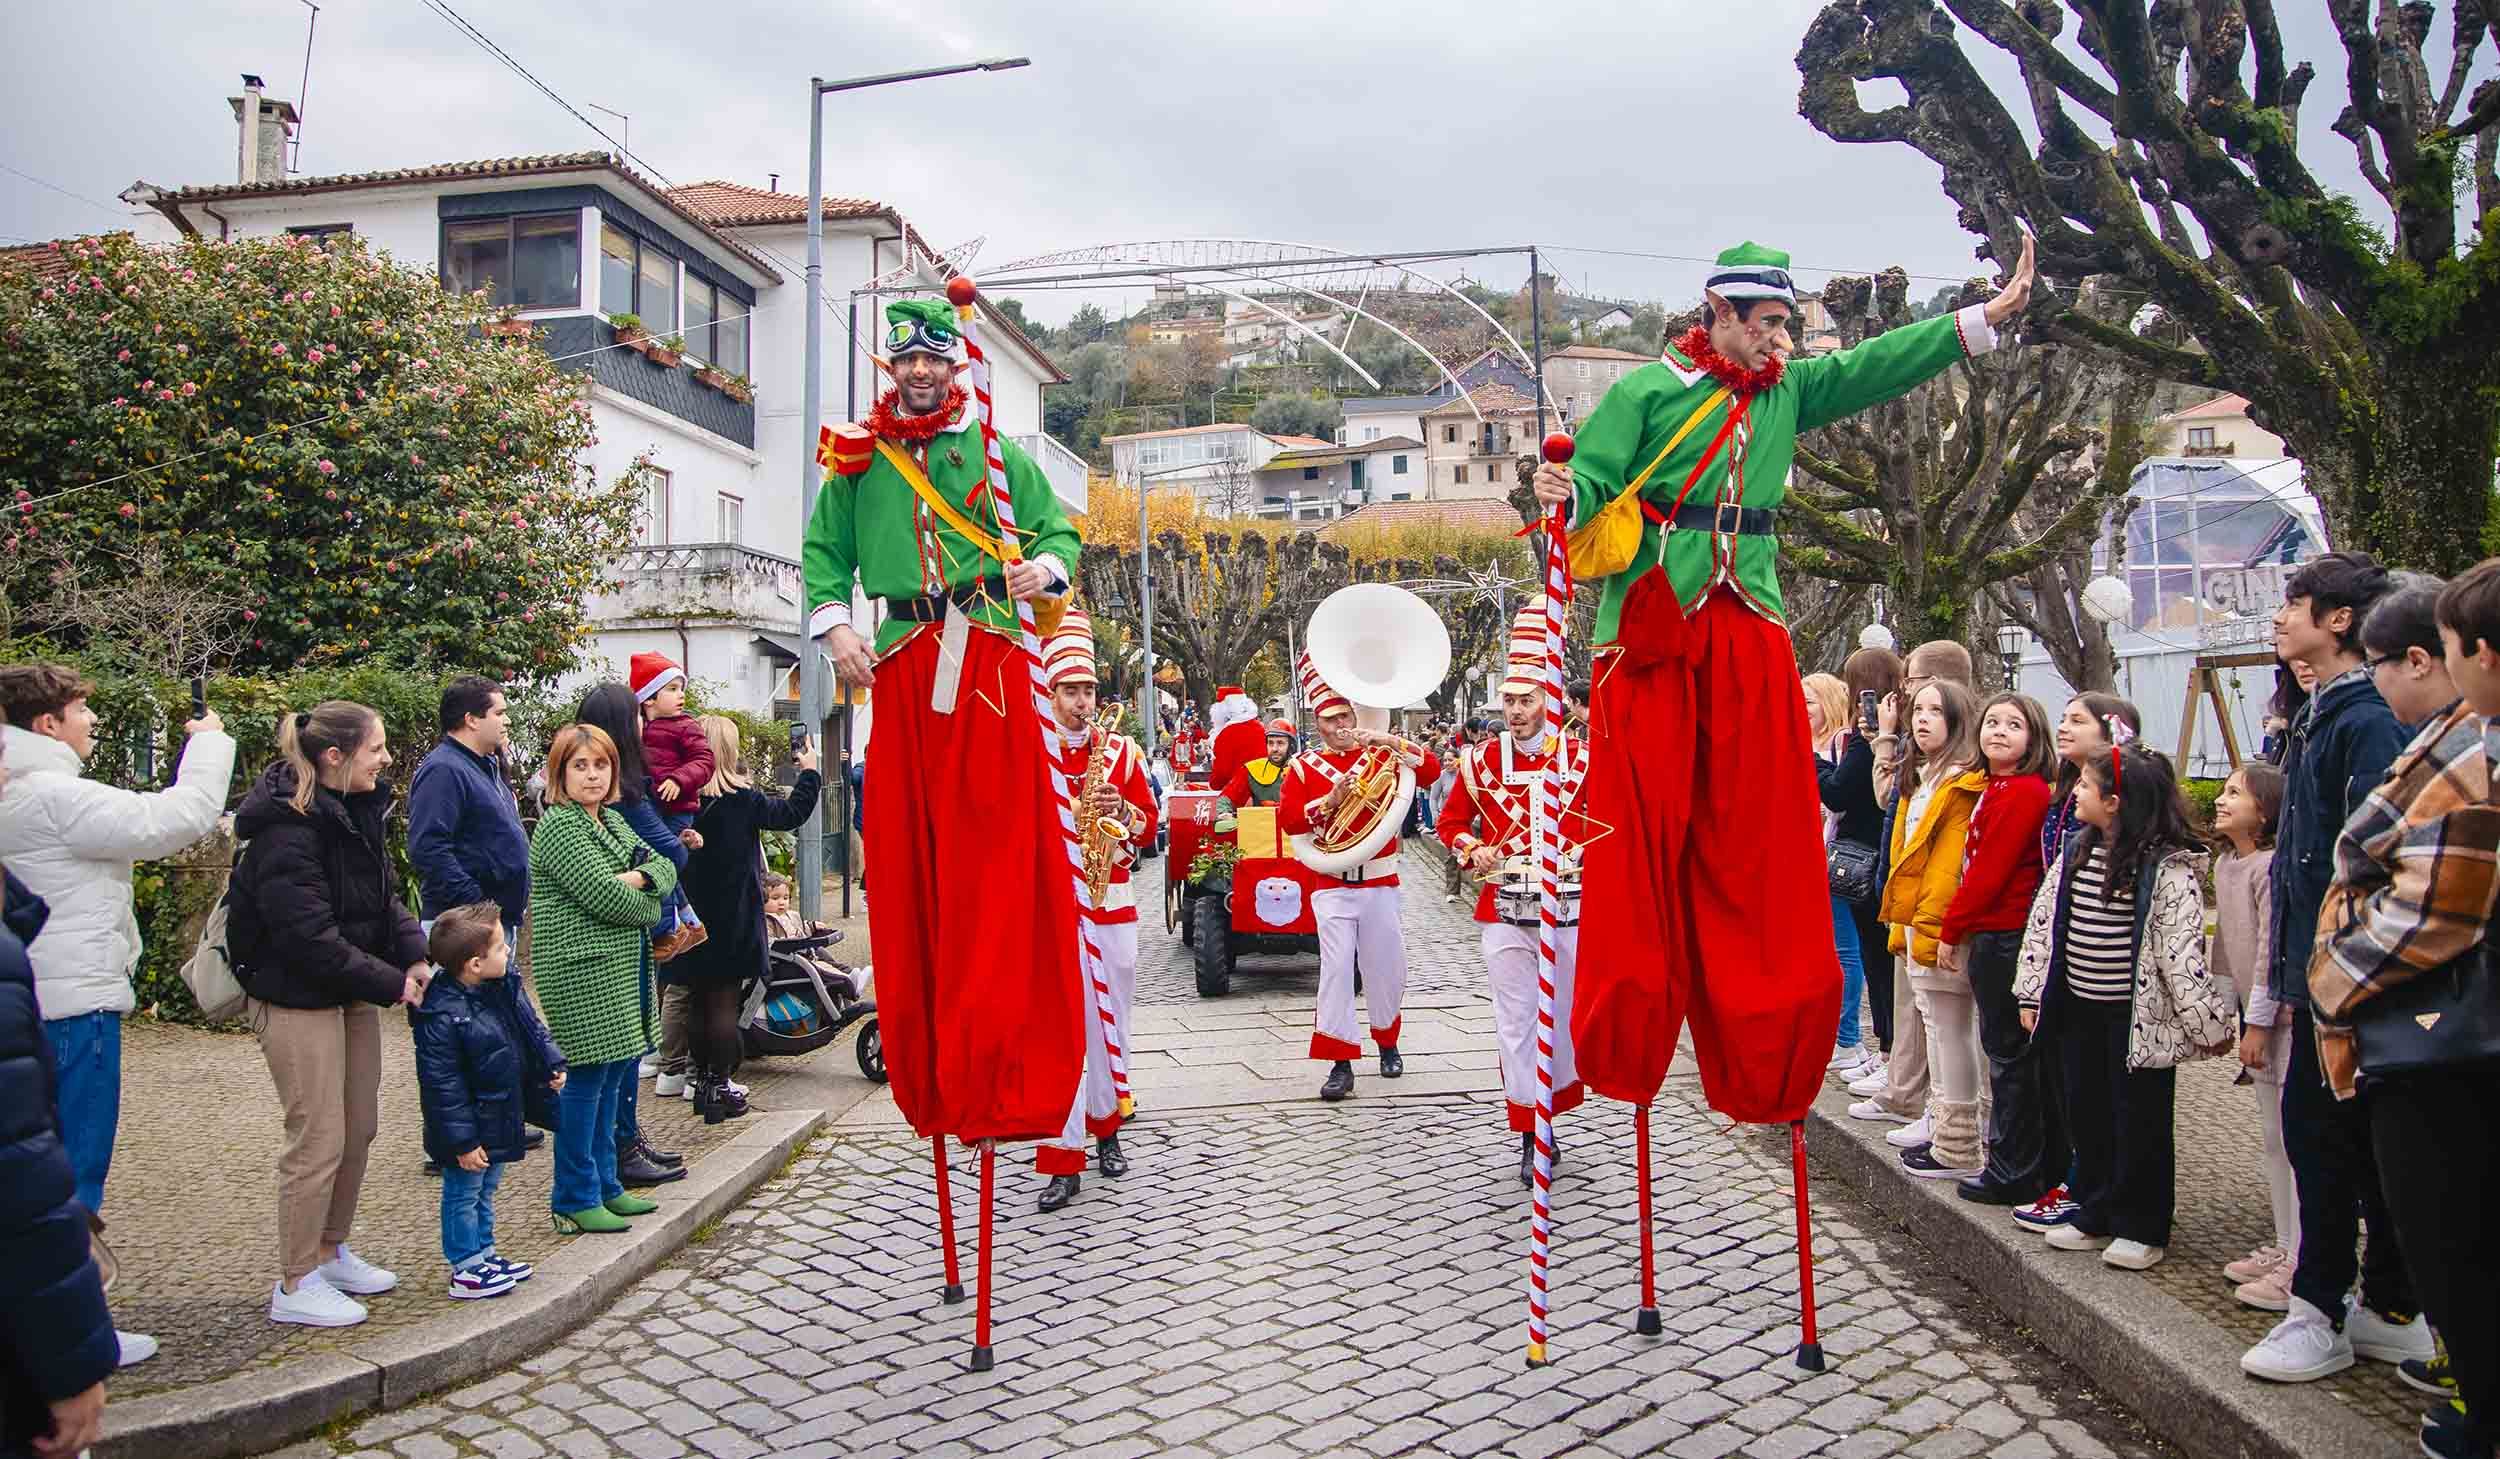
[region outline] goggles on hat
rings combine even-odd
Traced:
[[[888,354],[896,357],[914,350],[950,356],[961,337],[959,331],[948,325],[917,320],[901,320],[890,325],[885,341]]]
[[[1710,276],[1705,286],[1716,291],[1730,284],[1752,284],[1776,291],[1783,295],[1794,295],[1794,283],[1791,274],[1785,269],[1773,267],[1749,267],[1720,271]]]

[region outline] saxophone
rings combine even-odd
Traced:
[[[1098,727],[1093,734],[1085,770],[1076,795],[1075,812],[1083,829],[1083,867],[1088,905],[1099,909],[1112,877],[1127,857],[1127,822],[1122,817],[1100,816],[1085,820],[1096,793],[1107,784],[1110,735]]]

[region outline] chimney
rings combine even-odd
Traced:
[[[300,119],[291,102],[263,98],[264,81],[256,75],[245,73],[242,77],[244,95],[228,99],[238,125],[237,180],[242,185],[280,181],[287,177],[286,144]]]

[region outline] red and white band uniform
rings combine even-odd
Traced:
[[[1502,861],[1531,867],[1528,890],[1535,891],[1534,814],[1556,738],[1548,732],[1537,746],[1521,746],[1508,731],[1462,752],[1451,791],[1437,816],[1436,833],[1463,866],[1479,848],[1490,848]],[[1538,1084],[1536,1064],[1541,930],[1535,916],[1513,922],[1502,917],[1494,886],[1488,881],[1479,891],[1474,912],[1491,986],[1509,1128],[1522,1134],[1534,1129]],[[1553,1111],[1558,1115],[1579,1105],[1585,1093],[1576,1073],[1569,1025],[1579,932],[1576,899],[1563,912],[1570,922],[1556,929]],[[1573,878],[1589,831],[1585,813],[1586,741],[1565,736],[1561,741],[1563,814],[1558,826],[1565,876]]]
[[[1074,730],[1057,725],[1059,766],[1073,799],[1083,784],[1094,744],[1105,745],[1105,788],[1118,796],[1116,809],[1073,807],[1080,831],[1106,816],[1124,820],[1132,847],[1152,832],[1156,809],[1142,751],[1133,739],[1090,725]],[[1084,1087],[1058,1139],[1038,1147],[1035,1167],[1043,1175],[1081,1175],[1087,1164],[1085,1140],[1115,1136],[1122,1125],[1103,1024],[1088,989]],[[1100,956],[1100,972],[1109,985],[1114,1011],[1113,1034],[1122,1050],[1128,1049],[1138,941],[1138,914],[1130,866],[1133,857],[1116,861],[1100,907],[1078,906]]]
[[[1407,966],[1399,915],[1398,840],[1392,836],[1372,860],[1341,876],[1310,872],[1310,902],[1320,941],[1321,968],[1310,1058],[1331,1062],[1359,1059],[1362,1030],[1355,1017],[1354,990],[1358,959],[1372,1040],[1383,1051],[1397,1048]],[[1289,836],[1310,834],[1314,809],[1365,753],[1359,746],[1340,751],[1317,747],[1296,757],[1285,773],[1278,809],[1278,829]],[[1435,782],[1442,771],[1438,757],[1419,746],[1411,748],[1407,761],[1420,785]]]

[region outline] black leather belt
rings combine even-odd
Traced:
[[[1777,508],[1750,508],[1731,503],[1689,503],[1673,511],[1671,526],[1677,529],[1712,532],[1727,535],[1774,535]]]
[[[912,622],[929,623],[944,621],[949,602],[970,609],[985,601],[1005,600],[1006,594],[1004,578],[983,577],[949,590],[946,594],[906,598],[887,597],[882,599],[890,616]]]

